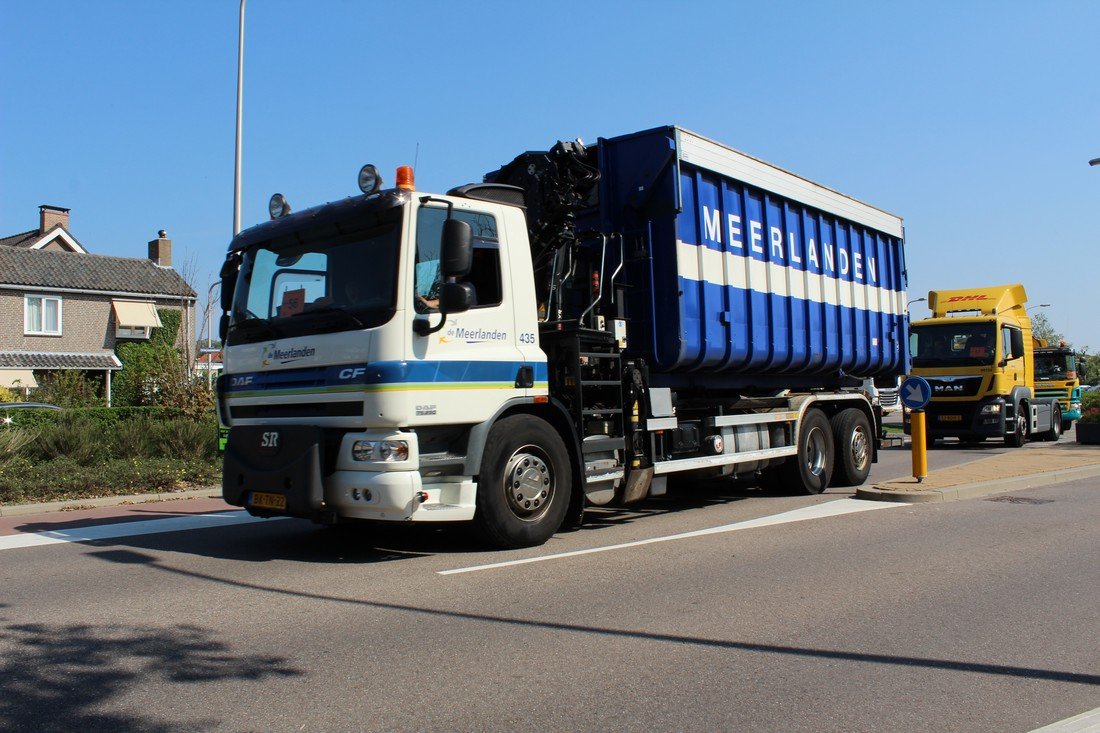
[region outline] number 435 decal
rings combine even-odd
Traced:
[[[536,343],[536,335],[533,333],[521,333],[519,336],[519,340],[521,343],[532,344]]]

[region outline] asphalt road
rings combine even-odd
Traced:
[[[1100,706],[1100,542],[1100,478],[971,501],[913,506],[851,501],[847,490],[816,497],[776,497],[729,484],[678,492],[630,511],[598,511],[580,531],[560,534],[544,547],[512,552],[485,551],[459,531],[417,527],[407,531],[327,531],[296,520],[274,520],[132,536],[109,536],[120,517],[95,519],[103,539],[0,549],[0,730],[223,731],[309,730],[550,731],[601,730],[1028,731]],[[88,523],[84,515],[20,518],[20,530],[54,530]],[[197,511],[177,502],[124,509],[127,522]],[[907,473],[909,453],[887,450],[871,476],[883,480]],[[933,466],[969,461],[1002,450],[947,448],[931,453]],[[741,521],[795,516],[806,520],[742,528]],[[648,541],[715,527],[721,530],[657,543]],[[819,510],[853,513],[808,518]]]

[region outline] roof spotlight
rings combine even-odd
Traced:
[[[370,194],[375,192],[381,188],[382,183],[382,179],[374,165],[370,164],[366,164],[360,170],[358,176],[358,184],[361,191],[365,194]]]
[[[272,219],[280,218],[291,213],[291,208],[285,197],[280,193],[276,193],[269,199],[269,214]]]

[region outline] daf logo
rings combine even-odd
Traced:
[[[251,384],[253,380],[253,376],[236,376],[231,378],[230,385],[233,387],[238,387],[247,386]]]
[[[338,378],[341,380],[346,380],[359,378],[366,372],[365,368],[359,367],[361,368],[350,368],[342,369],[338,374]]]

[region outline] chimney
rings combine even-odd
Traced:
[[[40,233],[46,233],[55,226],[59,224],[67,230],[69,223],[69,215],[70,209],[45,204],[39,206],[40,212]]]
[[[167,234],[165,230],[158,231],[158,238],[148,243],[148,258],[157,265],[163,267],[171,267],[172,255],[172,244],[171,240],[167,238]]]

